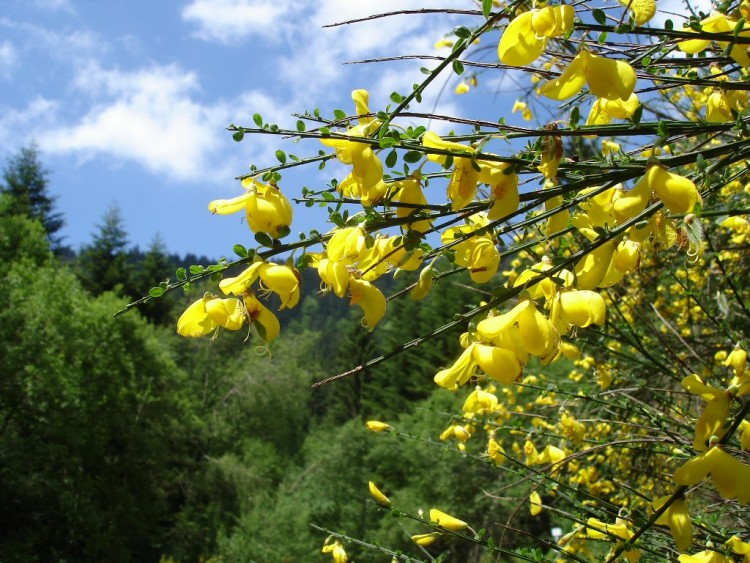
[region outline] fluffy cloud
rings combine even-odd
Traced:
[[[220,100],[207,104],[199,102],[199,85],[195,74],[186,72],[176,65],[156,66],[131,72],[104,69],[92,64],[77,75],[74,85],[94,103],[84,116],[73,124],[49,128],[40,142],[41,148],[49,153],[73,153],[85,158],[104,153],[116,159],[135,162],[154,172],[161,173],[180,181],[209,181],[222,173],[224,179],[231,176],[221,158],[220,149],[228,136],[217,124],[228,124],[237,112],[264,111],[271,116],[277,110],[273,100],[259,93],[248,92],[233,100]]]
[[[194,0],[182,10],[182,18],[197,25],[195,36],[204,40],[222,43],[229,43],[253,35],[269,36],[275,34],[274,26],[280,22],[282,18],[294,4],[290,2],[286,3],[270,0]]]

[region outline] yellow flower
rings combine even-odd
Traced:
[[[474,349],[478,345],[472,342],[463,352],[450,368],[443,369],[434,376],[435,383],[442,387],[452,390],[454,390],[468,381],[474,373],[477,363],[473,356]]]
[[[334,563],[348,563],[348,558],[342,544],[337,540],[332,543],[328,543],[328,539],[326,543],[322,549],[322,553],[331,553]]]
[[[510,385],[518,379],[522,372],[522,366],[519,360],[513,351],[494,346],[489,346],[481,344],[475,344],[473,351],[473,357],[481,369],[488,375],[494,379],[506,385]]]
[[[248,190],[245,194],[229,200],[214,200],[209,205],[209,211],[216,214],[230,214],[244,209],[249,227],[255,233],[264,232],[277,239],[281,230],[291,225],[293,212],[291,204],[278,188],[262,184],[253,178],[248,178],[242,181],[243,186]]]
[[[652,19],[656,12],[656,0],[619,0],[620,3],[631,10],[636,25],[641,26],[643,25]]]
[[[455,94],[460,95],[468,93],[470,89],[470,85],[465,82],[461,82],[456,86],[455,90]]]
[[[241,328],[246,318],[244,309],[238,298],[223,299],[207,294],[203,297],[191,304],[181,316],[177,324],[177,331],[181,336],[190,337],[198,337],[209,334],[219,327],[223,327],[233,331]]]
[[[419,277],[417,282],[410,294],[411,299],[420,300],[427,296],[433,285],[433,270],[431,265],[428,265],[420,271]]]
[[[719,439],[723,437],[726,431],[724,424],[729,415],[732,395],[725,391],[704,384],[697,375],[693,374],[682,379],[682,386],[692,393],[700,395],[708,402],[696,424],[695,435],[693,447],[696,451],[705,451],[713,436]]]
[[[494,438],[490,438],[488,442],[487,455],[494,463],[497,466],[501,465],[505,460],[507,456],[503,448]]]
[[[714,446],[707,451],[689,460],[676,470],[673,476],[674,481],[679,485],[694,486],[710,475],[717,490],[723,497],[728,499],[737,498],[741,505],[750,501],[750,467],[723,451],[720,447]]]
[[[498,399],[494,394],[484,391],[478,385],[466,399],[463,406],[463,410],[464,414],[479,415],[492,413],[498,405]]]
[[[366,421],[366,426],[368,430],[375,432],[391,431],[394,429],[389,424],[374,420]]]
[[[398,190],[392,200],[394,202],[404,204],[408,204],[396,208],[396,216],[401,219],[412,216],[420,211],[419,206],[424,206],[428,203],[419,181],[415,178],[408,178],[408,179],[389,184],[389,187],[394,190]],[[413,230],[422,233],[430,229],[430,221],[425,219],[411,222],[402,226],[407,230]]]
[[[412,535],[411,540],[416,544],[423,547],[430,545],[436,541],[442,534],[438,532],[430,532],[432,533],[420,534]]]
[[[614,524],[607,524],[594,518],[589,518],[587,522],[586,534],[590,539],[611,540],[611,535],[627,541],[635,534],[628,528],[626,523],[618,518]],[[640,557],[640,552],[637,550],[626,550],[622,555],[632,563],[636,562]]]
[[[743,561],[746,563],[750,560],[750,543],[744,542],[738,536],[734,535],[728,540],[725,545],[731,549],[735,553],[739,555],[744,555]]]
[[[278,320],[272,312],[262,305],[251,291],[244,292],[244,303],[248,318],[250,322],[256,329],[263,340],[268,344],[277,337],[280,331],[280,325]]]
[[[733,369],[736,376],[742,376],[745,372],[746,365],[748,356],[746,351],[738,346],[734,348],[730,354],[727,357],[724,363],[725,366],[731,366]]]
[[[555,100],[565,100],[579,93],[585,83],[588,83],[590,92],[597,97],[612,100],[619,99],[625,101],[629,99],[633,92],[636,81],[636,74],[632,67],[624,60],[616,60],[593,54],[583,49],[560,76],[545,83],[539,89],[540,94]]]
[[[381,291],[369,282],[359,279],[351,278],[349,284],[351,295],[350,305],[359,305],[363,310],[365,315],[364,320],[364,326],[370,329],[374,328],[384,315],[386,310],[386,300]]]
[[[358,120],[360,124],[368,124],[375,119],[372,117],[362,117],[369,113],[369,94],[367,90],[361,89],[357,89],[350,94],[355,104],[355,110],[358,116],[360,116]]]
[[[602,141],[602,154],[606,155],[610,154],[614,154],[619,152],[621,147],[618,143],[606,139]]]
[[[452,424],[442,432],[439,437],[440,441],[446,440],[450,438],[454,438],[461,444],[465,443],[471,438],[471,433],[469,429],[461,425]]]
[[[517,323],[519,328],[519,334],[524,347],[528,352],[543,359],[553,357],[559,353],[559,334],[547,318],[540,313],[532,301],[524,300],[517,305],[509,312],[483,320],[477,326],[477,334],[484,340],[490,341],[501,336],[502,333]]]
[[[541,513],[543,509],[541,497],[537,491],[533,491],[530,495],[529,499],[530,503],[530,512],[532,516],[536,516]]]
[[[433,47],[436,49],[445,48],[449,48],[453,46],[454,42],[448,38],[444,38],[439,40],[435,43]]]
[[[370,493],[378,504],[385,507],[390,508],[391,506],[391,502],[388,497],[384,495],[372,481],[368,481],[368,485]]]
[[[557,298],[553,303],[553,312],[557,309],[562,320],[567,323],[584,328],[592,324],[603,325],[605,321],[606,313],[606,306],[603,298],[599,293],[588,290],[561,290],[558,294]]]
[[[674,500],[664,513],[661,514],[655,523],[658,525],[667,525],[676,544],[678,550],[682,552],[686,551],[691,547],[693,539],[693,528],[687,505],[685,498],[681,496]],[[657,511],[671,498],[671,494],[657,499],[648,506],[653,513]]]
[[[480,169],[479,182],[489,185],[492,191],[492,195],[495,201],[487,214],[487,218],[491,221],[509,216],[517,211],[519,206],[520,201],[518,189],[518,174],[512,170],[509,164],[489,161],[479,161]]]
[[[670,172],[657,164],[648,168],[645,178],[648,185],[657,195],[668,209],[673,213],[682,214],[692,211],[695,204],[701,202],[701,198],[696,186],[692,181],[684,177]]]
[[[559,5],[533,10],[520,14],[510,22],[502,36],[498,46],[498,56],[502,63],[514,66],[524,66],[530,64],[542,54],[549,38],[561,36],[573,28],[574,11],[571,5]]]
[[[453,156],[453,172],[448,188],[448,196],[452,203],[453,212],[461,209],[474,199],[479,179],[479,172],[470,158]],[[423,147],[459,153],[465,153],[469,155],[475,152],[473,148],[462,144],[443,140],[435,132],[427,131],[423,136]],[[438,154],[427,154],[428,160],[442,164],[446,161],[447,156]]]
[[[298,271],[290,266],[259,261],[254,263],[238,276],[233,278],[226,278],[220,281],[219,286],[225,294],[242,295],[259,277],[265,290],[269,290],[279,295],[281,302],[280,310],[293,307],[299,302],[300,294],[300,279]]]
[[[322,137],[321,141],[324,145],[335,148],[337,159],[343,163],[352,165],[352,172],[338,184],[337,189],[342,193],[350,197],[359,197],[363,205],[370,206],[382,198],[387,190],[387,186],[383,181],[383,165],[369,142],[365,140],[379,125],[378,121],[370,117],[359,118],[360,124],[345,131],[348,137],[359,137],[364,139],[360,142],[353,140],[334,137]],[[366,90],[355,90],[352,94],[358,116],[370,113],[368,106],[369,95]]]
[[[725,15],[718,12],[712,12],[709,16],[700,22],[702,31],[713,33],[725,33],[729,36],[735,29],[737,22],[728,19]],[[692,54],[696,54],[706,49],[711,43],[711,39],[690,39],[678,43],[678,48],[684,52]],[[730,53],[731,57],[742,66],[746,67],[750,64],[750,60],[743,45],[734,45]],[[717,41],[719,46],[723,51],[729,45],[729,41]],[[750,32],[749,30],[744,30],[738,34],[742,37],[747,37]]]
[[[630,117],[634,114],[640,103],[636,94],[631,94],[628,99],[624,101],[618,98],[613,100],[598,97],[592,106],[585,125],[605,125],[610,123],[613,118],[620,119],[626,119]]]
[[[443,528],[450,531],[456,532],[464,530],[469,527],[467,523],[443,512],[437,509],[430,509],[430,521]]]
[[[691,555],[683,554],[678,557],[678,563],[734,563],[733,560],[715,551],[705,550]]]

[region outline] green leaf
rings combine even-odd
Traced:
[[[392,92],[390,96],[390,99],[395,103],[400,103],[404,98],[402,95],[397,92]]]
[[[149,291],[149,296],[154,297],[154,298],[162,296],[165,292],[164,288],[158,287],[152,287]]]
[[[575,129],[580,121],[580,110],[579,106],[572,106],[570,113],[569,120],[571,128]]]
[[[285,152],[279,149],[275,153],[276,158],[280,161],[281,165],[286,163],[286,156]]]
[[[237,142],[239,142],[243,140],[244,136],[244,131],[240,130],[235,132],[232,136],[233,140]]]
[[[342,120],[346,119],[347,115],[343,110],[339,109],[334,109],[333,112],[334,118],[337,120]]]
[[[186,271],[184,267],[180,267],[176,269],[176,275],[177,279],[181,281],[186,279]]]
[[[388,168],[392,168],[396,165],[398,158],[397,151],[395,150],[391,150],[388,154],[385,159],[385,164]]]
[[[452,64],[452,67],[454,71],[457,75],[460,75],[464,73],[464,67],[463,63],[459,60],[455,59]]]
[[[273,241],[269,234],[263,232],[255,233],[255,240],[261,245],[267,247],[273,247]]]
[[[205,268],[201,265],[191,265],[189,268],[189,272],[194,275],[200,274],[204,272]]]
[[[253,116],[253,121],[258,127],[262,127],[263,123],[263,121],[262,117],[259,113],[255,113]]]
[[[483,0],[482,4],[482,8],[483,14],[485,18],[488,18],[491,12],[492,6],[492,0]]]
[[[471,30],[468,28],[464,26],[459,26],[455,28],[454,28],[453,32],[456,36],[460,38],[465,39],[469,38],[471,35]]]
[[[322,136],[330,136],[330,129],[327,127],[321,127],[319,131]]]
[[[595,20],[595,21],[601,25],[606,25],[607,20],[606,19],[606,15],[603,10],[599,9],[595,9],[592,11],[592,15]]]
[[[233,247],[233,250],[236,255],[242,258],[246,257],[247,255],[247,250],[243,245],[239,244],[235,244]]]
[[[387,148],[392,147],[398,144],[398,141],[392,137],[386,136],[382,137],[379,141],[379,146],[382,148]]]
[[[423,153],[419,151],[409,151],[403,155],[403,160],[408,163],[415,163],[421,160],[423,156]]]
[[[296,124],[296,127],[299,132],[303,132],[306,130],[306,126],[304,121],[300,120],[298,120]]]

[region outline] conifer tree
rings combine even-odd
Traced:
[[[119,207],[113,204],[104,215],[102,221],[98,226],[98,231],[94,236],[92,244],[83,248],[81,252],[79,264],[79,275],[84,286],[87,290],[96,295],[108,291],[113,290],[119,286],[127,295],[132,290],[131,285],[132,272],[127,260],[126,248],[128,243],[127,234]]]
[[[29,147],[22,148],[19,153],[9,160],[3,173],[0,191],[10,196],[10,203],[6,209],[9,215],[22,215],[41,222],[46,232],[53,250],[59,250],[62,239],[57,233],[65,225],[61,213],[55,210],[55,197],[48,195],[48,180],[49,172],[44,168],[39,160],[39,153],[35,145]]]

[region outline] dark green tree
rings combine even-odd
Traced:
[[[169,272],[175,269],[167,253],[165,243],[158,233],[152,240],[148,250],[136,264],[137,270],[133,277],[133,286],[137,295],[147,295],[150,288],[166,277]],[[152,300],[140,307],[140,313],[155,324],[165,324],[173,320],[170,313],[176,300],[176,295],[169,295],[163,298]]]
[[[84,287],[95,295],[108,291],[117,289],[127,295],[132,297],[135,293],[132,284],[132,269],[129,263],[126,248],[128,244],[127,234],[119,207],[113,204],[104,215],[102,221],[98,226],[98,232],[94,234],[92,244],[82,249],[79,260],[79,276]]]
[[[62,238],[57,234],[64,224],[63,215],[55,210],[55,197],[49,195],[48,188],[48,181],[49,173],[41,164],[36,146],[32,145],[23,149],[9,160],[3,173],[3,181],[0,185],[0,191],[10,197],[10,202],[6,210],[10,215],[23,215],[40,222],[44,228],[53,250],[60,250]]]

